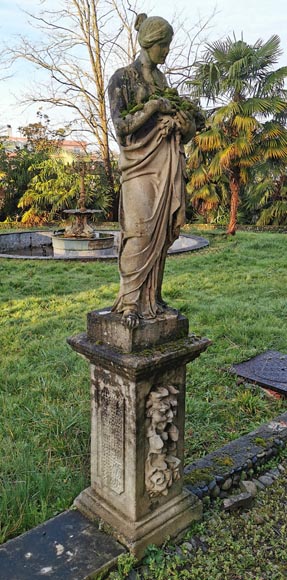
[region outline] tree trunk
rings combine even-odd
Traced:
[[[112,198],[112,203],[111,210],[109,214],[109,219],[112,221],[118,221],[118,212],[119,198],[118,194],[114,190],[114,178],[111,160],[110,152],[108,144],[108,139],[106,145],[102,153],[103,161],[107,178],[109,191],[111,192]]]
[[[111,160],[109,145],[108,128],[107,112],[106,108],[105,93],[104,76],[102,64],[102,49],[100,39],[100,35],[97,12],[97,6],[96,1],[92,0],[92,24],[93,36],[95,47],[95,54],[91,54],[91,46],[90,49],[91,60],[94,71],[95,82],[97,89],[98,105],[98,109],[101,139],[100,145],[103,161],[108,182],[108,187],[113,199],[112,206],[111,217],[113,221],[118,221],[118,200],[116,198],[114,190],[114,181]],[[86,1],[88,7],[90,3]]]
[[[240,182],[239,171],[234,171],[229,181],[231,195],[230,208],[230,218],[228,227],[227,234],[231,235],[235,235],[236,231],[237,223],[237,215],[239,202]]]

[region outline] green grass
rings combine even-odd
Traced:
[[[0,464],[0,540],[5,541],[68,507],[81,489],[88,485],[90,416],[89,403],[89,372],[87,363],[66,344],[66,337],[85,330],[87,311],[112,304],[118,289],[118,274],[116,263],[77,263],[22,261],[2,259],[0,265],[1,303],[0,318],[1,379],[0,388],[1,421],[0,428],[1,451]],[[230,365],[270,348],[286,352],[287,335],[286,268],[287,237],[282,234],[238,233],[234,239],[214,232],[209,235],[210,248],[197,252],[168,258],[163,290],[165,298],[171,306],[178,308],[189,318],[191,332],[212,339],[213,345],[188,367],[187,380],[186,460],[199,457],[246,432],[286,409],[286,401],[267,399],[260,389],[246,384],[237,385],[236,378],[228,372]]]
[[[213,504],[212,508],[205,511],[203,521],[192,525],[180,545],[166,541],[162,547],[149,546],[142,561],[137,563],[129,554],[121,556],[116,571],[112,571],[107,577],[110,580],[122,580],[131,578],[135,580],[287,580],[286,527],[286,495],[287,489],[286,474],[284,474],[269,488],[258,494],[251,508],[230,513],[222,511],[220,502]],[[285,470],[287,465],[285,451]]]

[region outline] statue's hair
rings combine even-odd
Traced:
[[[139,32],[140,27],[143,22],[147,19],[147,14],[143,13],[141,13],[137,15],[135,22],[134,27],[137,32]]]
[[[135,28],[138,32],[138,39],[139,43],[142,48],[149,48],[157,43],[164,42],[170,42],[173,36],[173,28],[164,18],[155,16],[153,17],[148,17],[143,13],[137,16],[135,23]]]

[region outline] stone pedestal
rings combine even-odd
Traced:
[[[67,339],[71,347],[90,361],[91,375],[92,421],[91,450],[91,487],[83,491],[75,501],[76,507],[90,519],[101,518],[109,527],[114,536],[127,546],[137,557],[141,557],[146,546],[151,543],[161,544],[167,536],[176,536],[201,516],[202,508],[200,501],[183,487],[182,479],[184,455],[184,421],[186,364],[200,355],[210,344],[209,340],[188,335],[188,320],[175,310],[169,309],[155,320],[141,322],[137,328],[131,330],[121,325],[121,316],[106,310],[89,312],[87,333]]]

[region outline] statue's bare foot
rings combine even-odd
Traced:
[[[132,329],[137,327],[139,324],[139,317],[137,313],[135,312],[129,311],[125,311],[122,316],[122,321],[121,319],[122,324],[128,328]]]

